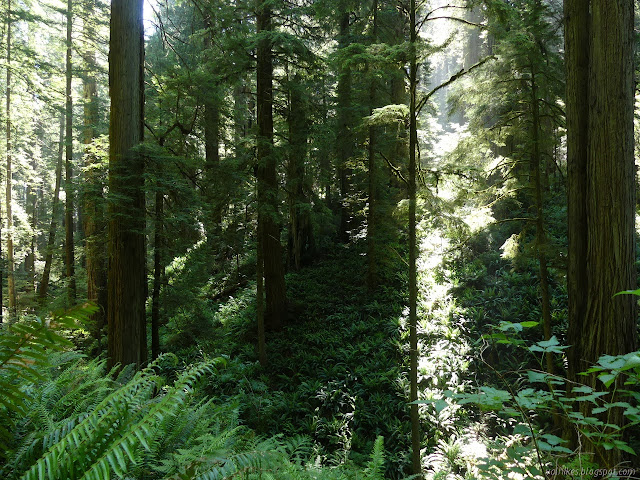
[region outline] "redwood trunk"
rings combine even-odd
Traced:
[[[143,57],[144,53],[143,34],[143,0],[112,0],[111,29],[109,64],[111,108],[110,121],[109,191],[111,199],[109,203],[108,280],[108,352],[110,366],[134,364],[139,368],[146,360],[146,328],[145,311],[146,289],[145,266],[145,224],[144,163],[142,156],[137,150],[143,138]]]
[[[279,329],[284,322],[286,314],[286,294],[278,209],[278,186],[276,166],[276,157],[273,152],[273,87],[272,40],[266,35],[260,39],[257,49],[257,111],[258,131],[257,152],[258,214],[259,232],[261,236],[264,267],[265,307],[265,326],[269,329]],[[257,21],[257,33],[272,32],[271,11],[268,4],[258,4]]]

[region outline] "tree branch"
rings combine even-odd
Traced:
[[[462,69],[457,73],[450,77],[450,79],[433,89],[426,95],[422,98],[416,107],[416,115],[420,113],[421,110],[424,106],[431,96],[441,89],[451,84],[463,76],[469,73],[482,65],[488,61],[492,59],[498,58],[492,55],[486,57],[467,69]]]

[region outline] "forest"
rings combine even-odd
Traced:
[[[0,450],[0,478],[7,479],[469,480],[640,479],[640,352],[638,344],[638,177],[640,134],[640,1],[627,0],[0,0],[0,124]]]

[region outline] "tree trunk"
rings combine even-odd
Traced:
[[[60,127],[58,157],[55,175],[55,180],[54,195],[52,201],[52,208],[51,219],[46,250],[45,262],[43,270],[42,279],[39,285],[38,292],[38,298],[41,305],[44,305],[47,295],[53,257],[53,251],[55,247],[55,237],[57,228],[59,212],[59,196],[61,183],[64,148],[65,119],[63,116],[60,121]]]
[[[634,57],[633,26],[634,0],[622,0],[614,4],[592,1],[590,9],[583,1],[565,0],[567,85],[569,258],[568,281],[569,303],[569,379],[596,387],[595,376],[581,377],[577,374],[595,363],[601,355],[621,355],[637,349],[636,298],[628,295],[614,296],[617,292],[636,288],[635,255],[635,171],[633,151]],[[594,448],[595,459],[603,467],[612,467],[620,460],[618,451]],[[620,408],[608,411],[607,423],[622,425],[625,419]]]
[[[143,35],[143,0],[112,0],[110,31],[111,35],[109,62],[111,107],[110,120],[109,190],[111,200],[109,204],[108,279],[108,348],[109,366],[135,364],[138,368],[146,362],[146,330],[145,303],[147,292],[145,269],[145,224],[144,159],[136,149],[143,140],[143,110],[144,106],[143,61],[144,50]]]
[[[276,157],[273,152],[273,114],[272,110],[273,98],[272,79],[273,75],[272,54],[272,40],[267,36],[263,36],[258,43],[257,52],[257,114],[258,128],[257,151],[258,215],[261,231],[264,266],[265,294],[265,326],[269,329],[280,329],[286,317],[286,291],[283,266],[278,207],[278,184],[276,166]],[[270,6],[258,0],[257,19],[257,33],[272,32],[272,27]]]
[[[260,221],[258,222],[257,243],[256,293],[256,305],[258,336],[258,349],[259,361],[261,365],[266,366],[267,362],[265,324],[265,310],[264,287],[264,265],[263,242],[263,236],[261,231],[262,225]]]
[[[289,208],[288,263],[291,268],[297,271],[301,268],[303,257],[313,245],[313,235],[311,227],[310,206],[304,192],[305,176],[305,160],[307,155],[308,121],[305,113],[306,109],[301,90],[301,77],[295,75],[289,89],[289,102],[288,121],[290,144],[287,173],[287,188]]]
[[[97,110],[97,84],[95,73],[97,67],[95,51],[91,48],[84,54],[84,60],[86,67],[83,89],[84,103],[84,125],[85,163],[83,203],[85,213],[82,224],[84,229],[85,251],[85,262],[87,278],[87,299],[98,306],[98,311],[91,317],[93,324],[93,336],[97,341],[98,349],[97,353],[101,353],[102,334],[104,327],[107,306],[106,291],[107,276],[106,263],[104,257],[106,232],[103,210],[103,187],[95,171],[97,160],[91,153],[89,147],[96,136],[95,125],[98,119]],[[95,30],[90,22],[86,21],[84,29],[85,38],[92,40],[95,36]],[[86,4],[85,18],[90,19],[95,9],[95,0],[89,0]]]
[[[416,155],[418,146],[416,102],[418,78],[417,72],[418,68],[416,46],[418,34],[416,20],[416,0],[410,0],[410,29],[409,60],[410,64],[409,73],[410,98],[409,127],[410,131],[409,146],[409,176],[408,180],[409,200],[409,317],[410,343],[410,402],[418,401],[418,374],[417,305],[417,255],[416,214],[416,180],[417,168]],[[410,407],[412,454],[412,474],[422,479],[420,451],[421,442],[420,433],[420,422],[418,404],[412,403]]]
[[[379,260],[377,231],[378,221],[378,174],[376,164],[376,156],[375,152],[376,144],[376,130],[374,126],[369,126],[368,131],[369,138],[367,151],[368,157],[368,205],[367,228],[367,277],[366,281],[368,290],[371,294],[377,287],[379,282],[378,273],[378,266]],[[369,89],[369,115],[373,114],[373,110],[376,100],[376,83],[371,66],[368,66],[369,75],[371,75]],[[375,0],[372,7],[373,12],[372,43],[377,42],[377,18],[378,2]]]
[[[351,130],[352,126],[351,97],[352,82],[350,69],[341,65],[338,70],[337,103],[338,129],[336,133],[336,140],[339,184],[340,192],[340,223],[338,235],[341,242],[345,243],[349,241],[351,225],[351,215],[349,204],[351,168],[349,166],[349,161],[353,155],[353,140]],[[345,2],[341,2],[340,25],[338,44],[338,49],[344,49],[351,43],[350,34],[350,12],[345,9]]]
[[[543,325],[544,341],[551,339],[551,315],[547,260],[545,251],[547,242],[544,226],[544,213],[543,188],[541,171],[542,167],[541,140],[540,136],[541,126],[536,72],[533,65],[531,65],[531,94],[532,124],[532,151],[531,166],[533,181],[534,199],[536,210],[536,251],[538,259]],[[553,353],[547,352],[545,356],[547,373],[554,375]]]
[[[163,270],[162,264],[164,211],[164,195],[158,186],[155,196],[155,214],[154,237],[154,276],[152,298],[151,327],[151,356],[152,360],[157,359],[160,353],[160,339],[159,335],[160,319],[160,292],[162,284]]]
[[[66,144],[65,167],[65,271],[67,279],[67,294],[69,307],[75,303],[76,293],[75,273],[74,242],[74,221],[73,217],[74,207],[73,176],[72,168],[73,150],[73,111],[72,88],[72,0],[68,0],[67,5],[67,18],[66,37],[67,41],[66,60]]]
[[[11,87],[12,73],[11,56],[12,52],[11,47],[11,29],[12,25],[11,16],[11,0],[7,0],[7,35],[6,102],[6,203],[7,225],[7,272],[9,303],[9,318],[14,319],[17,314],[17,306],[14,268],[13,226],[12,205],[12,163],[11,114]]]

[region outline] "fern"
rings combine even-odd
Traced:
[[[21,478],[28,480],[47,478],[66,478],[101,479],[113,472],[118,476],[123,476],[138,463],[144,450],[151,450],[151,444],[158,434],[160,425],[183,407],[197,380],[206,373],[211,373],[220,360],[216,359],[194,366],[182,374],[171,388],[160,397],[154,398],[154,394],[162,384],[154,369],[154,364],[140,372],[127,384],[111,393],[88,414],[60,436],[58,440],[48,448],[44,454]]]
[[[368,463],[365,472],[365,478],[371,480],[375,480],[384,478],[384,465],[385,461],[384,452],[384,436],[378,436],[375,441],[370,461]]]
[[[78,325],[87,321],[90,315],[96,311],[96,307],[89,305],[83,305],[64,312],[53,312],[49,318],[31,317],[12,324],[3,324],[0,330],[0,452],[6,452],[14,426],[13,417],[25,415],[25,401],[30,397],[24,386],[42,379],[41,367],[48,364],[49,355],[53,351],[62,351],[72,346],[71,342],[61,333],[65,330],[75,329]],[[0,453],[0,460],[5,460],[5,453]]]

